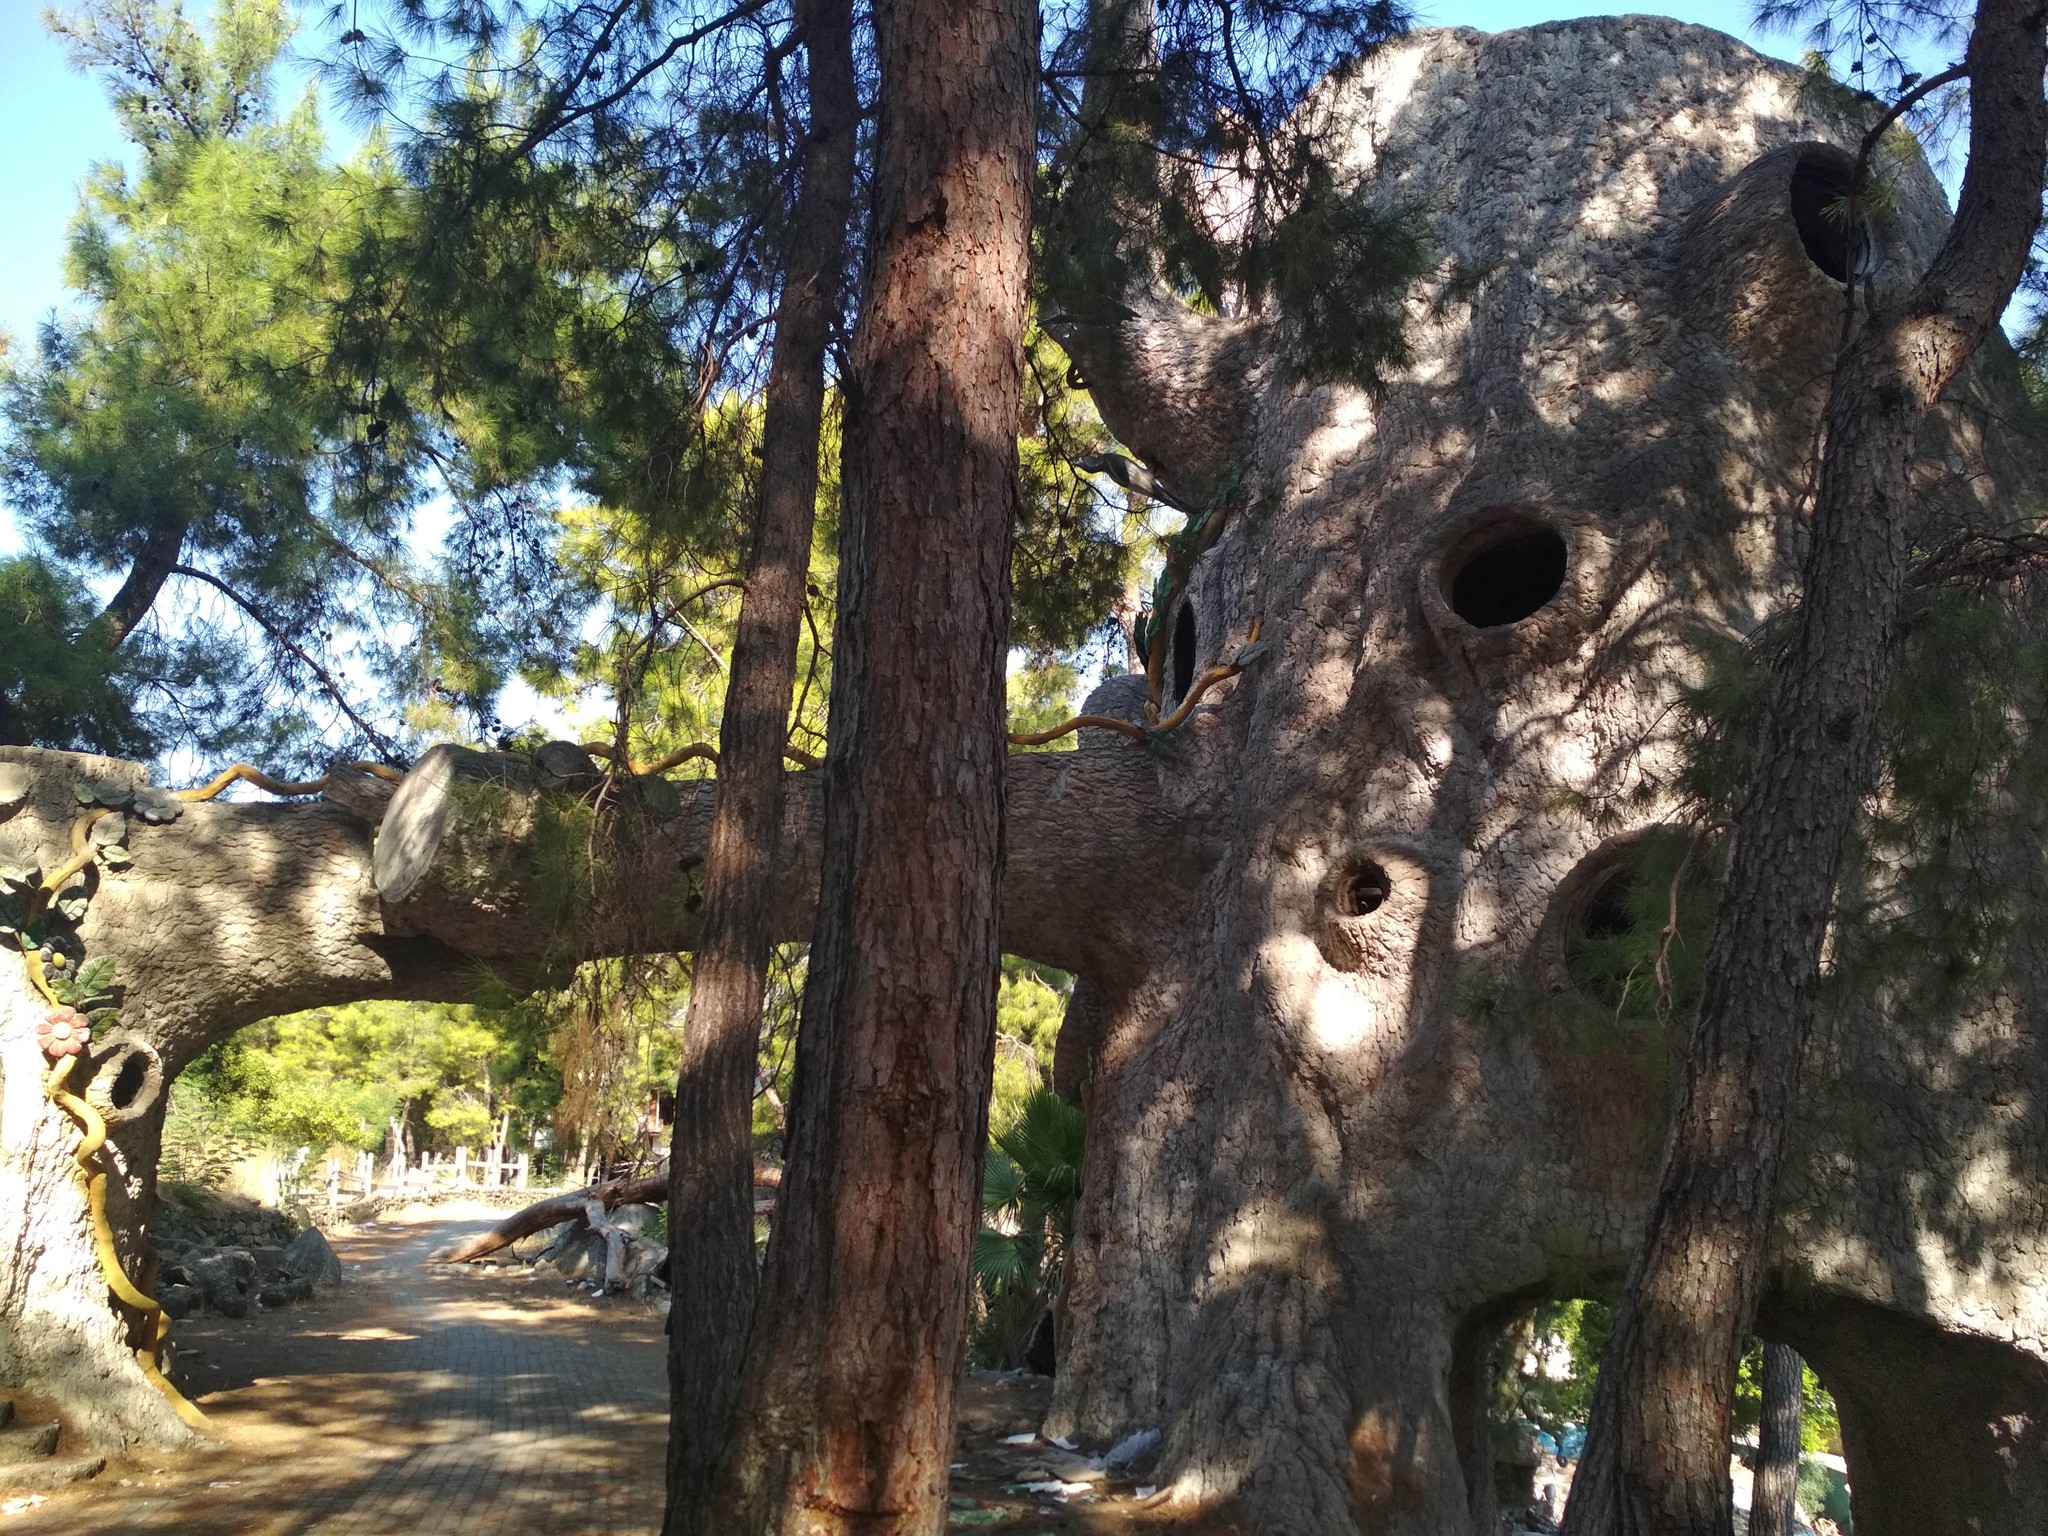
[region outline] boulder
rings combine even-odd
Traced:
[[[629,1241],[622,1265],[622,1280],[629,1284],[644,1276],[654,1277],[668,1259],[667,1245],[636,1236]]]
[[[181,1319],[188,1316],[198,1308],[204,1298],[201,1291],[191,1284],[171,1282],[158,1284],[156,1298],[166,1315],[174,1319]]]
[[[287,1277],[263,1286],[258,1292],[256,1299],[259,1305],[267,1309],[309,1299],[313,1293],[312,1281],[302,1277]]]
[[[282,1269],[287,1276],[307,1281],[311,1285],[338,1285],[344,1276],[341,1263],[322,1233],[316,1228],[308,1227],[282,1249]]]
[[[551,1265],[566,1280],[595,1284],[603,1281],[606,1262],[606,1243],[601,1235],[581,1226],[570,1226],[534,1263]]]
[[[652,1225],[660,1213],[657,1207],[644,1204],[619,1205],[608,1214],[611,1223],[622,1230],[638,1234]]]
[[[251,1255],[244,1249],[224,1249],[199,1259],[188,1266],[193,1281],[212,1310],[224,1316],[243,1317],[248,1314],[256,1276],[256,1265]]]

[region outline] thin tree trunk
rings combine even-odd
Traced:
[[[1789,1346],[1767,1342],[1763,1347],[1762,1398],[1758,1453],[1752,1490],[1749,1536],[1792,1536],[1795,1498],[1801,1449],[1801,1396],[1803,1364],[1797,1352]]]
[[[825,864],[790,1106],[790,1155],[719,1499],[706,1525],[721,1532],[931,1536],[942,1527],[994,1040],[1010,536],[1017,508],[1016,458],[1031,189],[1037,12],[1023,0],[963,9],[934,0],[878,4],[874,26],[881,82],[872,267],[849,378],[842,592],[827,761]]]
[[[757,1288],[751,1144],[751,1098],[772,934],[774,879],[783,809],[783,760],[815,516],[827,346],[839,306],[852,192],[858,109],[848,0],[799,0],[795,14],[807,48],[810,120],[776,327],[763,430],[761,503],[735,639],[721,732],[717,803],[707,848],[704,928],[695,956],[672,1138],[669,1233],[672,1294],[668,1349],[671,1409],[665,1536],[706,1536],[710,1492],[726,1439]]]
[[[1735,817],[1729,872],[1648,1230],[1631,1268],[1601,1365],[1588,1443],[1565,1522],[1571,1536],[1726,1536],[1732,1524],[1727,1454],[1731,1390],[1761,1283],[1764,1253],[1842,849],[1869,770],[1874,709],[1886,678],[1910,546],[1908,468],[1921,421],[2000,315],[2023,269],[2040,212],[2043,164],[2043,15],[2031,0],[1982,0],[1970,48],[1972,115],[1969,162],[1954,224],[1933,264],[1902,305],[1877,311],[1861,325],[1836,373],[1801,605],[1793,634],[1768,679],[1751,786]]]

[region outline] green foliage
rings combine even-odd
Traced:
[[[1072,980],[1062,972],[1005,955],[998,995],[998,1035],[990,1115],[991,1143],[985,1164],[982,1222],[973,1252],[976,1284],[971,1352],[978,1363],[1004,1369],[1021,1365],[1041,1323],[1058,1295],[1079,1192],[1086,1117],[1049,1087],[1055,1044]]]
[[[1876,722],[1879,778],[1858,819],[1838,890],[1832,984],[1841,997],[1887,994],[1902,1017],[1922,1017],[1934,1028],[2009,980],[2017,941],[2041,937],[2041,907],[2020,849],[2040,845],[2048,796],[2048,760],[2039,749],[2048,720],[2048,649],[2016,602],[2001,590],[1952,584],[1922,590],[1908,618]],[[1745,645],[1703,642],[1704,681],[1690,693],[1686,783],[1703,820],[1724,820],[1751,779],[1755,719],[1767,670],[1788,630],[1779,619]]]
[[[687,1001],[688,969],[683,957],[651,955],[581,964],[566,987],[527,1004],[546,1029],[547,1053],[562,1086],[553,1117],[553,1130],[565,1146],[575,1145],[596,1166],[623,1161],[645,1169],[666,1152],[666,1141],[645,1137],[647,1111],[660,1093],[673,1087],[682,1051],[682,1025]]]
[[[1315,382],[1347,377],[1377,387],[1387,371],[1409,361],[1402,302],[1409,285],[1432,269],[1432,258],[1413,217],[1387,208],[1368,185],[1341,180],[1312,146],[1303,146],[1292,195],[1268,242],[1259,251],[1248,280],[1255,291],[1268,292],[1287,322],[1284,351],[1300,377]]]
[[[1039,1088],[1006,1120],[996,1124],[985,1167],[982,1196],[983,1220],[975,1241],[976,1319],[970,1350],[977,1362],[1007,1369],[1020,1364],[1059,1289],[1079,1193],[1085,1141],[1085,1116],[1049,1088]]]
[[[1580,918],[1566,940],[1566,970],[1583,994],[1617,1020],[1642,1023],[1689,1016],[1698,999],[1716,903],[1715,869],[1696,841],[1681,834],[1652,834],[1629,847],[1623,859],[1588,892]]]
[[[993,1127],[1008,1125],[1050,1080],[1055,1044],[1072,982],[1063,972],[1012,956],[1004,956],[997,1000],[997,1045],[990,1119]]]
[[[0,559],[0,744],[38,743],[68,750],[100,750],[125,756],[148,757],[160,740],[144,709],[138,708],[139,697],[160,681],[171,682],[161,650],[134,646],[114,653],[87,638],[97,608],[78,575],[45,557],[33,554]]]
[[[536,1117],[551,1107],[548,1093],[522,1096],[514,1087],[536,1076],[547,1044],[535,1016],[515,1010],[492,1011],[469,1006],[373,1002],[319,1009],[260,1022],[213,1047],[184,1071],[173,1089],[171,1125],[277,1149],[342,1147],[369,1151],[384,1147],[390,1121],[412,1119],[429,1131],[422,1149],[449,1150],[490,1140],[499,1114],[515,1108],[529,1133]]]
[[[1115,516],[1080,463],[1108,448],[1111,440],[1088,394],[1074,386],[1070,362],[1056,343],[1035,325],[1026,338],[1026,431],[1019,444],[1021,514],[1011,555],[1013,644],[1039,654],[1075,649],[1097,630],[1128,582],[1140,546],[1119,538]]]
[[[1496,1422],[1529,1423],[1556,1438],[1569,1426],[1587,1425],[1600,1355],[1611,1325],[1610,1308],[1596,1301],[1571,1299],[1544,1303],[1518,1328],[1510,1331],[1505,1347],[1512,1357],[1503,1362],[1502,1390],[1495,1409]]]
[[[1009,729],[1014,734],[1030,734],[1050,729],[1070,719],[1075,712],[1079,675],[1076,666],[1055,657],[1031,657],[1011,671],[1006,682]],[[1071,751],[1078,746],[1077,736],[1071,734],[1037,747],[1013,748],[1020,751]]]
[[[1137,273],[1159,269],[1192,303],[1210,313],[1280,312],[1288,353],[1309,377],[1350,376],[1371,384],[1402,357],[1400,297],[1426,260],[1409,221],[1336,172],[1335,125],[1303,101],[1323,74],[1406,29],[1407,12],[1386,0],[1333,0],[1289,6],[1222,6],[1203,0],[1167,0],[1136,13],[1119,6],[1053,7],[1047,18],[1051,65],[1046,75],[1039,273],[1056,306],[1084,324],[1113,323]],[[1149,47],[1154,68],[1134,68],[1133,50]]]
[[[1528,1424],[1556,1438],[1572,1427],[1583,1428],[1588,1424],[1600,1357],[1612,1324],[1611,1307],[1598,1300],[1575,1298],[1542,1303],[1506,1331],[1500,1346],[1498,1390],[1490,1413],[1495,1425]],[[1808,1452],[1840,1452],[1839,1417],[1835,1402],[1808,1367],[1802,1366],[1801,1447]],[[1761,1408],[1762,1344],[1753,1338],[1741,1360],[1734,1394],[1733,1425],[1738,1432],[1755,1432]]]
[[[771,953],[767,981],[752,1127],[758,1145],[780,1154],[780,1139],[786,1127],[786,1108],[793,1080],[795,1040],[800,1019],[804,981],[807,973],[808,945],[782,945]]]
[[[1839,1417],[1836,1403],[1809,1367],[1802,1362],[1801,1403],[1801,1445],[1803,1452],[1840,1454],[1841,1444]],[[1733,1424],[1738,1431],[1754,1432],[1759,1426],[1762,1402],[1763,1342],[1752,1339],[1740,1362],[1733,1402]],[[1806,1508],[1817,1511],[1821,1506],[1818,1501],[1806,1503]]]
[[[454,696],[479,709],[521,641],[483,617],[508,610],[533,634],[574,616],[558,601],[509,605],[475,600],[502,568],[516,587],[528,566],[494,557],[442,578],[411,568],[403,544],[412,512],[433,490],[462,488],[461,384],[444,375],[431,414],[405,406],[404,390],[341,335],[340,309],[358,290],[365,254],[407,215],[396,164],[378,136],[346,167],[328,161],[313,96],[278,111],[271,85],[293,25],[279,0],[221,0],[203,31],[175,4],[93,0],[52,21],[78,66],[107,80],[123,127],[140,151],[138,168],[105,167],[90,180],[73,230],[67,274],[86,302],[81,320],[46,326],[33,356],[0,373],[8,435],[0,446],[0,472],[36,549],[75,594],[90,577],[129,577],[120,601],[89,621],[74,596],[51,634],[70,654],[37,659],[32,682],[8,690],[16,739],[147,753],[177,744],[305,764],[335,748],[390,754],[399,731],[393,714],[366,705],[338,658],[402,691]],[[30,626],[36,604],[15,584],[0,593],[0,629]],[[468,676],[431,675],[436,646],[469,657]],[[176,621],[157,612],[166,582],[181,594]]]

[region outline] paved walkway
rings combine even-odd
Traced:
[[[244,1320],[194,1319],[177,1325],[179,1383],[212,1419],[219,1443],[200,1452],[114,1461],[100,1477],[11,1514],[0,1500],[0,1536],[655,1536],[659,1523],[667,1403],[660,1313],[644,1303],[592,1297],[546,1274],[422,1265],[427,1253],[494,1222],[502,1213],[437,1207],[406,1212],[334,1243],[347,1269],[345,1284],[316,1299]],[[1041,1378],[970,1373],[964,1385],[949,1528],[1021,1536],[1187,1536],[1236,1527],[1178,1523],[1129,1480],[1064,1485],[1043,1465],[1053,1448],[1026,1440],[1047,1412],[1050,1383]]]
[[[72,1536],[286,1536],[521,1536],[525,1533],[651,1533],[658,1530],[666,1404],[660,1316],[644,1303],[602,1300],[522,1272],[422,1267],[426,1253],[496,1218],[451,1219],[443,1207],[336,1241],[349,1278],[330,1296],[247,1320],[195,1319],[179,1326],[181,1383],[214,1421],[223,1444],[196,1456],[142,1458],[111,1466],[101,1478],[0,1523],[0,1531]]]

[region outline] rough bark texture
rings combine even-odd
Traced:
[[[1797,1352],[1785,1344],[1767,1343],[1763,1349],[1759,1438],[1749,1515],[1749,1536],[1792,1536],[1801,1448],[1801,1417],[1803,1365]]]
[[[1770,671],[1751,785],[1735,816],[1721,909],[1647,1233],[1632,1266],[1603,1356],[1589,1436],[1565,1524],[1570,1536],[1724,1536],[1731,1526],[1726,1450],[1735,1372],[1763,1282],[1766,1250],[1843,848],[1870,777],[1872,726],[1891,660],[1916,523],[1910,470],[1922,422],[1997,321],[2024,269],[2039,216],[2048,107],[2042,97],[2044,14],[2034,0],[1982,0],[1970,48],[1972,119],[1970,157],[1954,223],[1925,275],[1904,294],[1884,294],[1847,349],[1833,378],[1809,553],[1792,637]]]
[[[1649,1206],[1675,1041],[1612,1031],[1564,969],[1564,945],[1598,884],[1672,807],[1671,700],[1694,668],[1690,632],[1746,633],[1788,599],[1809,532],[1804,518],[1842,299],[1801,240],[1790,199],[1807,156],[1843,161],[1867,124],[1834,119],[1789,70],[1702,29],[1635,16],[1502,33],[1423,32],[1385,49],[1313,101],[1361,171],[1384,165],[1441,259],[1409,304],[1415,363],[1374,398],[1342,384],[1307,389],[1257,360],[1239,452],[1249,507],[1199,565],[1190,592],[1204,665],[1263,613],[1273,651],[1198,708],[1179,756],[1160,767],[1163,800],[1223,844],[1191,896],[1163,899],[1144,942],[1096,984],[1088,1162],[1052,1429],[1099,1441],[1158,1424],[1175,1506],[1285,1533],[1468,1531],[1488,1472],[1480,1437],[1460,1426],[1454,1368],[1478,1353],[1465,1335],[1514,1298],[1563,1293],[1621,1269]],[[2017,994],[1930,1037],[1876,1005],[1812,1043],[1768,1274],[1797,1287],[1811,1325],[1857,1303],[1926,1323],[1931,1340],[2009,1351],[2019,1380],[2045,1350],[2042,1016]],[[1969,368],[1918,435],[1910,488],[1923,527],[1987,513],[2042,486],[2008,364]],[[1468,556],[1533,523],[1562,545],[1562,584],[1534,613],[1482,627],[1459,615],[1454,580]],[[1872,284],[1888,299],[1909,291],[1941,248],[1949,222],[1934,180],[1912,159],[1888,171],[1897,200],[1880,222]],[[2019,1531],[2047,1468],[2021,1456],[2009,1492],[1917,1463],[1982,1528]],[[1124,442],[1159,442],[1162,422],[1227,419],[1242,391],[1214,391],[1215,415],[1181,401],[1153,416],[1142,391],[1098,400]],[[1987,1388],[1958,1413],[1955,1435],[1990,1450],[2003,1400]],[[1389,892],[1370,913],[1346,899],[1369,862]],[[1874,1476],[1857,1488],[1859,1526],[1896,1495]],[[1076,337],[1085,376],[1120,376]],[[1830,1382],[1844,1352],[1825,1346],[1807,1356]],[[1872,1398],[1868,1412],[1897,1424],[1907,1410]],[[1130,881],[1123,897],[1141,908],[1157,888]]]
[[[789,1170],[770,1243],[723,1490],[706,1527],[731,1533],[935,1533],[942,1528],[987,1113],[998,967],[1009,539],[1017,509],[1016,455],[1030,200],[1036,10],[1022,0],[960,9],[928,0],[876,7],[880,91],[872,264],[848,378],[846,505],[828,759],[824,873],[790,1105]]]
[[[717,801],[705,866],[704,931],[694,959],[671,1154],[669,1367],[671,1402],[664,1529],[668,1536],[701,1536],[724,1448],[753,1310],[758,1274],[752,1187],[751,1111],[769,954],[786,738],[815,517],[827,345],[840,307],[859,110],[854,74],[851,7],[846,0],[797,0],[796,19],[805,43],[810,114],[800,189],[793,210],[763,423],[761,496],[721,724]]]
[[[145,619],[177,562],[187,534],[184,524],[179,523],[154,529],[145,540],[126,578],[97,618],[94,630],[101,642],[110,647],[119,646]]]

